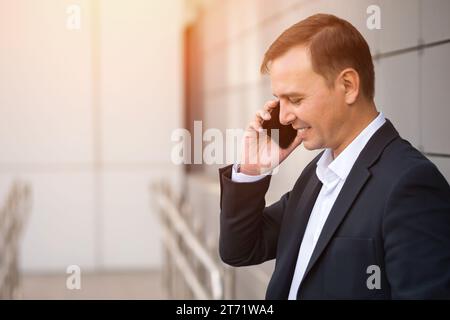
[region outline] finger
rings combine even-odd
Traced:
[[[279,101],[277,100],[271,100],[267,102],[266,103],[263,108],[264,110],[269,112],[277,106]]]
[[[261,127],[262,121],[254,121],[249,124],[248,129],[254,131],[258,132],[262,132],[263,130],[262,125]]]
[[[259,118],[260,118],[265,121],[267,121],[271,119],[271,116],[269,112],[264,110],[258,110],[256,113],[256,117]]]
[[[253,141],[253,140],[257,140],[258,136],[259,133],[249,126],[245,131],[244,134],[243,139],[244,137],[244,142],[249,143]]]
[[[257,164],[257,157],[258,149],[257,147],[258,133],[252,130],[253,131],[246,131],[243,138],[243,151],[241,155],[242,163],[249,164]]]

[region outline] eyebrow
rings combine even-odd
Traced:
[[[285,97],[287,98],[296,96],[294,97],[300,97],[305,95],[299,92],[286,92],[288,93],[281,94],[280,97]],[[279,98],[276,94],[273,94],[274,97]]]

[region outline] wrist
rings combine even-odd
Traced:
[[[239,173],[240,173],[251,176],[257,176],[263,174],[265,174],[264,173],[259,166],[255,165],[251,165],[241,164],[238,163],[236,167],[236,171]]]

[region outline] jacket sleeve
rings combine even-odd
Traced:
[[[220,205],[221,209],[220,220],[220,229],[219,250],[221,258],[225,263],[234,266],[242,266],[259,264],[271,259],[275,259],[279,231],[282,219],[289,198],[290,192],[286,193],[279,201],[266,208],[265,205],[265,195],[268,189],[270,182],[270,175],[256,182],[248,183],[236,183],[231,180],[231,165],[219,170],[220,175],[221,193]]]
[[[426,162],[409,169],[401,177],[393,188],[386,206],[383,221],[383,230],[386,271],[393,299],[423,299],[450,298],[450,187],[445,179],[431,162]]]

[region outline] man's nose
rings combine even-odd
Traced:
[[[284,125],[288,125],[292,123],[295,119],[296,118],[294,113],[290,111],[288,106],[281,106],[280,104],[280,114],[279,119],[281,124]]]

